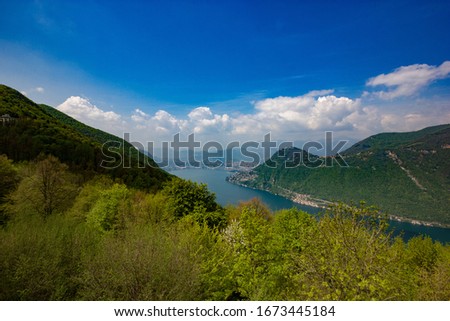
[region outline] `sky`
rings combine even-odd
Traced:
[[[123,133],[130,133],[131,139],[140,143],[170,141],[177,132],[185,137],[193,132],[202,143],[215,140],[225,144],[231,141],[263,140],[264,134],[271,133],[273,140],[301,143],[310,140],[321,140],[327,131],[332,131],[336,137],[353,142],[379,132],[407,131],[450,122],[450,1],[282,1],[188,1],[0,1],[0,82],[18,90],[36,102],[48,104],[85,123],[123,137]]]

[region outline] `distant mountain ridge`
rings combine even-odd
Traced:
[[[0,115],[9,115],[12,121],[0,125],[0,154],[5,154],[15,161],[26,161],[35,159],[40,154],[52,154],[68,165],[72,170],[79,171],[86,175],[102,173],[121,180],[131,187],[142,188],[150,190],[159,189],[163,182],[170,178],[170,174],[158,168],[153,159],[139,152],[129,143],[120,138],[84,124],[76,120],[52,107],[45,105],[38,105],[17,91],[4,85],[0,85]],[[101,166],[102,161],[110,161],[108,170]],[[109,142],[109,152],[102,148],[102,144]],[[125,167],[121,162],[125,160],[128,162]]]
[[[309,205],[323,205],[331,201],[358,202],[362,200],[379,207],[393,216],[450,226],[450,124],[425,128],[416,132],[398,133],[384,133],[371,136],[355,144],[341,154],[348,167],[337,166],[335,162],[333,167],[313,166],[325,162],[312,162],[319,157],[298,149],[293,149],[278,151],[265,163],[257,167],[251,173],[240,173],[230,179],[231,182],[276,193]],[[299,163],[300,156],[305,161],[301,166],[286,166],[286,160],[290,165]],[[275,163],[275,169],[266,165]]]
[[[448,129],[450,128],[450,124],[444,124],[425,128],[421,130],[411,132],[395,133],[382,133],[371,136],[361,141],[356,143],[342,153],[342,155],[349,155],[364,151],[382,148],[382,149],[403,147],[410,146],[413,144],[424,143],[427,141],[428,147],[438,148],[440,143],[442,145],[445,141],[449,142],[450,134],[448,134]],[[432,141],[434,137],[439,139],[436,141]],[[429,144],[435,144],[432,146]]]

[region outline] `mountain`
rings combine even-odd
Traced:
[[[15,161],[24,161],[33,160],[41,154],[52,154],[68,165],[71,169],[79,172],[88,178],[94,174],[101,173],[121,180],[131,187],[142,188],[149,190],[158,190],[162,183],[170,178],[169,174],[157,167],[156,163],[149,157],[141,153],[129,143],[122,139],[97,129],[88,126],[47,105],[38,105],[17,91],[4,85],[0,85],[0,114],[2,118],[0,124],[0,154],[5,154]],[[100,165],[108,163],[108,168]]]
[[[289,197],[299,202],[311,205],[324,205],[328,202],[339,200],[347,203],[363,201],[378,207],[392,216],[442,225],[450,225],[450,124],[424,128],[416,132],[398,133],[383,133],[369,137],[355,144],[341,154],[343,158],[321,158],[296,148],[278,151],[267,161],[250,172],[236,174],[230,181],[250,187],[266,190]],[[344,161],[349,166],[339,166]],[[326,163],[334,165],[325,167]]]

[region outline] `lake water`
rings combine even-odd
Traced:
[[[225,180],[230,173],[229,171],[221,170],[193,169],[173,170],[171,173],[179,177],[208,185],[209,190],[215,193],[217,202],[224,206],[228,204],[237,204],[242,201],[246,201],[256,197],[259,198],[273,210],[296,207],[309,213],[316,214],[322,210],[314,207],[306,206],[295,203],[290,200],[280,196],[269,193],[265,191],[257,190],[236,185],[230,183]],[[413,237],[421,234],[428,235],[435,240],[445,243],[450,241],[450,229],[439,228],[435,227],[429,227],[402,222],[391,221],[390,226],[394,231],[395,236],[401,233],[405,241]]]

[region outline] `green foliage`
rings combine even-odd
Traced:
[[[167,197],[167,205],[175,218],[181,218],[188,215],[193,215],[198,222],[207,224],[211,228],[221,228],[225,225],[227,220],[223,209],[215,202],[215,195],[208,190],[206,184],[200,184],[191,181],[174,178],[163,187],[162,194]]]
[[[443,246],[438,243],[434,243],[434,248],[426,252],[432,253],[433,259],[436,251],[436,259],[435,263],[424,270],[422,269],[415,273],[419,274],[418,284],[418,288],[416,296],[417,300],[433,300],[450,301],[450,246]],[[425,241],[426,245],[417,244],[421,247],[424,246],[429,247],[430,245],[429,241]],[[414,246],[410,246],[411,251]],[[419,240],[418,243],[424,240]]]
[[[294,208],[290,209],[282,210],[275,213],[274,230],[276,242],[280,243],[276,247],[289,249],[295,252],[301,252],[303,248],[307,245],[306,241],[312,229],[316,227],[317,223],[312,216],[304,212]]]
[[[276,256],[276,261],[272,266],[272,270],[271,274],[277,276],[275,289],[279,289],[274,297],[279,300],[283,300],[296,299],[303,294],[300,290],[305,282],[309,282],[304,277],[304,273],[299,273],[299,262],[301,262],[306,251],[315,246],[315,242],[318,231],[317,221],[310,215],[305,212],[293,208],[288,210],[282,210],[276,213],[273,228],[274,237],[273,244],[273,250]]]
[[[230,212],[229,217],[230,220],[239,220],[241,215],[243,211],[251,209],[255,215],[270,221],[273,217],[272,213],[266,204],[262,202],[259,198],[253,198],[248,201],[240,202],[235,208],[231,208],[229,212]]]
[[[238,285],[238,290],[241,296],[254,300],[259,299],[264,299],[267,295],[267,291],[271,290],[267,283],[270,278],[269,270],[269,266],[273,259],[269,246],[272,236],[269,223],[251,207],[248,207],[243,209],[239,223],[231,235],[231,243],[233,247],[234,256],[233,273]]]
[[[212,257],[205,264],[206,288],[212,299],[259,300],[403,300],[447,298],[450,294],[448,285],[436,282],[437,279],[444,281],[448,280],[448,254],[448,246],[437,245],[440,249],[436,252],[426,239],[419,238],[405,245],[401,239],[393,239],[386,231],[386,225],[378,210],[362,205],[357,207],[340,204],[334,206],[318,221],[309,215],[296,209],[284,210],[276,213],[273,220],[268,220],[257,214],[253,207],[242,207],[240,218],[230,222],[218,241]],[[438,259],[431,263],[432,268],[420,262],[413,263],[410,247],[421,253],[437,254]]]
[[[0,288],[0,300],[72,300],[76,298],[79,289],[80,263],[83,256],[97,241],[96,235],[92,231],[61,216],[51,216],[45,222],[37,216],[29,216],[27,220],[15,221],[8,225],[7,229],[0,231]]]
[[[13,189],[15,185],[18,181],[18,174],[16,169],[13,165],[12,160],[8,159],[6,155],[0,155],[0,175],[2,182],[0,186],[0,202],[2,202],[4,197]]]
[[[117,231],[124,228],[125,222],[125,216],[129,206],[128,202],[129,198],[129,191],[125,185],[115,184],[112,187],[101,192],[98,199],[90,210],[87,215],[87,223],[90,225],[103,232],[113,231]]]
[[[436,265],[438,258],[438,250],[436,246],[430,237],[418,236],[420,237],[415,237],[409,240],[407,247],[407,257],[408,263],[412,266],[421,270],[431,271]]]
[[[5,225],[9,219],[9,217],[5,208],[5,204],[7,201],[7,196],[14,188],[18,182],[19,178],[17,170],[13,165],[11,160],[4,155],[0,155],[0,176],[1,180],[0,189],[0,227]]]
[[[84,184],[81,189],[79,193],[74,201],[72,208],[68,212],[70,216],[75,217],[83,221],[86,220],[87,215],[92,209],[95,204],[100,197],[101,193],[106,190],[110,188],[114,183],[109,177],[105,176],[97,176]]]
[[[397,288],[396,278],[398,274],[397,268],[402,268],[402,261],[397,261],[388,255],[390,247],[390,237],[385,232],[386,224],[378,219],[379,211],[363,206],[353,208],[341,203],[330,208],[326,214],[320,219],[314,245],[307,248],[298,263],[301,272],[307,280],[307,287],[306,298],[311,299],[320,296],[327,300],[388,300],[401,299],[402,294]]]
[[[32,161],[42,153],[54,155],[62,162],[68,165],[70,169],[79,172],[85,179],[89,179],[99,173],[107,175],[114,179],[120,179],[127,185],[131,187],[155,191],[160,189],[163,182],[169,179],[170,175],[166,172],[158,168],[153,160],[140,152],[129,143],[122,139],[85,125],[49,106],[36,104],[15,90],[0,84],[0,115],[8,114],[16,119],[8,125],[0,126],[0,154],[5,154],[15,161]],[[103,162],[107,162],[108,168],[102,167]],[[102,148],[103,144],[108,148]]]
[[[225,212],[222,208],[218,207],[215,211],[209,211],[204,207],[195,207],[195,208],[191,214],[194,219],[199,223],[207,226],[212,229],[216,228],[221,229],[225,227],[227,219],[226,220]]]
[[[83,269],[82,282],[79,294],[81,299],[94,300],[198,300],[202,298],[202,293],[199,275],[203,252],[207,250],[204,246],[204,239],[209,232],[194,225],[187,225],[180,222],[168,229],[158,226],[132,226],[120,239],[109,235],[102,239],[95,252],[88,254],[82,261]]]
[[[450,140],[450,125],[441,125],[409,133],[389,133],[372,136],[356,144],[343,153],[343,158],[349,167],[340,167],[335,162],[333,167],[318,166],[313,163],[317,157],[299,149],[284,150],[274,154],[269,162],[276,164],[275,168],[263,164],[254,169],[251,179],[240,181],[244,185],[269,191],[290,197],[289,191],[310,195],[315,198],[331,201],[339,200],[347,203],[365,201],[370,204],[376,204],[380,209],[393,215],[439,223],[450,224],[450,199],[449,195],[450,185],[450,149],[445,147]],[[286,168],[285,163],[301,157],[307,166],[301,165],[291,168]]]
[[[0,128],[0,154],[0,177],[0,300],[402,300],[450,300],[450,246],[437,243],[426,237],[413,238],[407,244],[387,233],[386,216],[375,208],[352,204],[351,200],[365,199],[395,213],[430,220],[448,221],[449,149],[441,147],[449,142],[449,125],[428,128],[414,133],[376,135],[357,144],[344,154],[351,168],[276,168],[258,167],[254,186],[280,192],[286,188],[328,199],[341,199],[350,205],[337,203],[316,218],[295,208],[274,213],[256,199],[223,209],[204,185],[175,178],[156,168],[152,160],[118,138],[85,125],[48,106],[37,105],[16,91],[0,85],[0,114],[9,114],[16,119]],[[111,151],[120,156],[115,165],[126,158],[130,166],[106,170],[99,165],[104,156],[100,146],[109,140],[124,144],[125,150],[114,146]],[[274,155],[275,162],[294,156],[293,149],[284,156]],[[424,185],[420,189],[406,173],[406,169]],[[393,161],[387,149],[403,162]],[[10,159],[31,163],[12,163]],[[312,161],[303,153],[303,161]]]
[[[98,176],[80,185],[64,164],[51,155],[32,163],[18,166],[5,158],[0,158],[0,170],[12,179],[9,188],[15,188],[16,166],[22,179],[9,196],[6,209],[15,216],[0,231],[0,300],[446,300],[450,300],[450,246],[434,242],[429,237],[416,237],[406,243],[387,232],[386,216],[377,209],[361,203],[357,206],[337,203],[315,218],[297,209],[287,209],[273,213],[260,201],[256,199],[223,209],[215,203],[215,196],[202,185],[177,179],[167,184],[161,192],[153,193],[143,190],[135,190],[104,176]]]
[[[128,217],[128,219],[137,224],[151,224],[153,225],[167,223],[174,219],[170,210],[167,206],[167,197],[160,192],[153,194],[147,194],[140,191],[136,191],[132,195],[131,200],[132,198],[131,204],[132,208],[131,211],[133,215]]]
[[[58,212],[60,213],[68,209],[71,205],[78,191],[75,183],[75,177],[67,170],[67,166],[63,164],[56,158],[52,156],[43,157],[27,169],[29,170],[23,172],[24,177],[19,184],[17,190],[9,196],[10,203],[7,209],[9,212],[18,215],[23,212],[31,212],[39,215],[45,219],[51,215]]]

